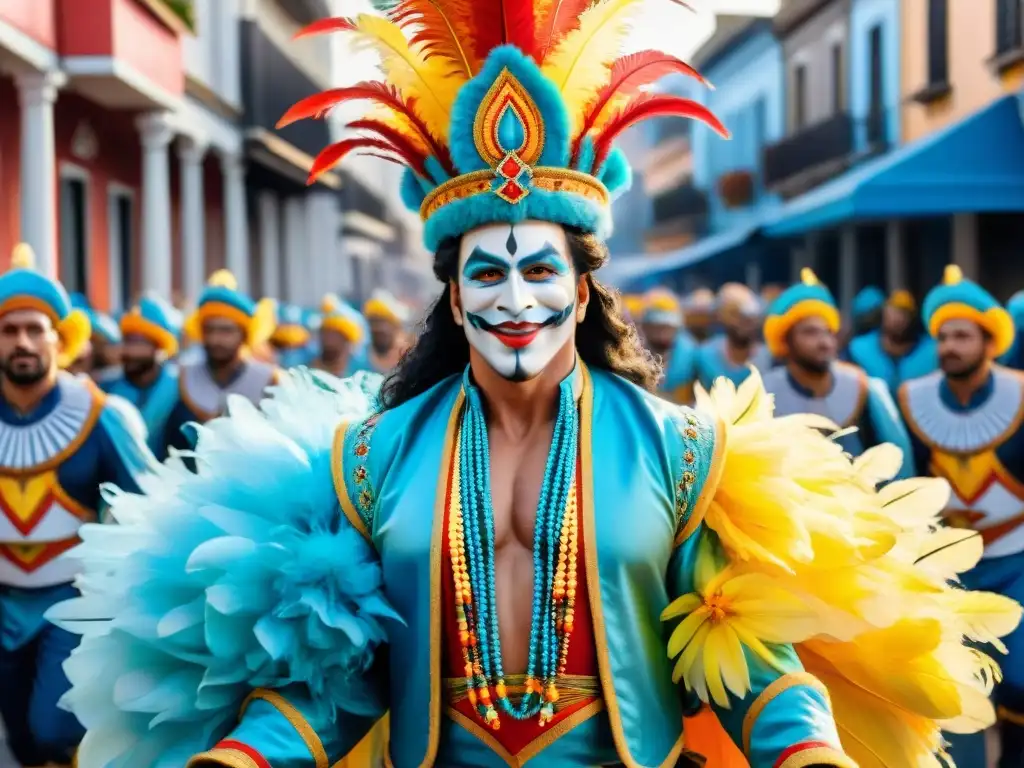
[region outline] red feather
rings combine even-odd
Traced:
[[[307,180],[307,185],[312,185],[321,176],[332,168],[354,150],[368,148],[381,150],[385,152],[393,152],[394,148],[385,140],[369,137],[358,137],[340,141],[330,145],[320,152],[313,162]]]
[[[315,117],[319,117],[339,104],[351,101],[366,100],[389,108],[405,117],[418,133],[447,173],[453,177],[456,173],[449,150],[432,136],[423,121],[417,115],[412,104],[404,99],[395,88],[380,82],[366,81],[349,87],[333,89],[308,97],[293,105],[279,121],[276,127],[280,129],[299,120]]]
[[[422,177],[427,178],[428,174],[425,167],[426,155],[395,127],[374,119],[361,119],[346,124],[349,129],[371,131],[392,145],[394,154],[401,158],[411,168]]]
[[[322,19],[312,23],[301,29],[293,36],[293,39],[299,39],[312,36],[337,32],[347,32],[356,31],[356,26],[352,19],[344,17],[335,17]]]
[[[646,50],[624,56],[616,60],[611,69],[609,83],[601,90],[596,99],[589,107],[580,132],[574,147],[573,160],[577,159],[582,140],[593,128],[599,118],[614,98],[633,95],[642,87],[650,85],[665,76],[678,73],[692,77],[706,85],[704,78],[692,67],[674,56],[655,50]]]
[[[537,21],[537,47],[538,53],[537,60],[542,63],[550,50],[556,45],[570,32],[579,27],[579,16],[591,6],[593,0],[552,0],[550,8],[546,15]]]
[[[467,0],[402,0],[388,15],[392,22],[403,28],[413,26],[418,27],[410,38],[410,45],[421,46],[426,58],[441,56],[450,60],[467,79],[471,79],[479,69],[479,63],[472,48],[472,41],[466,34],[468,26],[465,21],[470,12]]]
[[[640,95],[614,116],[600,131],[594,141],[595,154],[593,167],[595,172],[600,169],[612,148],[613,143],[618,136],[633,125],[650,118],[674,116],[698,120],[709,126],[724,138],[730,138],[728,130],[708,108],[692,100],[673,95],[644,93]]]
[[[473,26],[476,32],[475,51],[478,58],[483,61],[492,49],[505,44],[512,44],[519,48],[525,55],[537,58],[537,42],[533,0],[476,0],[473,4]]]

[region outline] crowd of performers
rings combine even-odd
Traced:
[[[12,268],[0,277],[0,516],[0,708],[10,748],[21,766],[68,764],[85,730],[73,715],[56,704],[69,687],[62,666],[79,638],[43,619],[48,608],[76,593],[72,583],[78,571],[73,561],[61,556],[79,542],[79,527],[105,517],[101,486],[107,482],[125,490],[139,491],[139,477],[174,450],[191,449],[196,427],[222,414],[231,395],[258,402],[285,366],[304,365],[342,377],[364,370],[386,373],[406,348],[409,308],[390,294],[379,292],[359,311],[332,295],[314,312],[251,298],[238,291],[228,273],[214,274],[188,318],[158,296],[144,296],[117,320],[90,307],[87,301],[33,270],[32,252],[22,244],[12,256]]]
[[[881,325],[851,339],[840,362],[840,317],[832,296],[811,272],[767,303],[739,284],[680,303],[663,291],[629,302],[601,283],[613,198],[629,186],[631,171],[615,137],[652,114],[697,118],[725,136],[727,129],[700,103],[646,88],[669,71],[701,78],[683,62],[657,51],[621,54],[639,0],[381,2],[377,13],[317,22],[301,34],[347,33],[380,52],[385,81],[332,90],[296,104],[280,122],[322,117],[348,99],[374,102],[374,112],[352,126],[376,135],[342,139],[313,162],[312,179],[360,148],[405,164],[402,201],[420,213],[442,293],[410,340],[407,313],[391,296],[377,295],[360,312],[330,296],[316,315],[243,295],[229,274],[215,273],[187,320],[150,295],[114,324],[35,270],[22,246],[0,284],[0,708],[15,756],[25,766],[74,763],[83,768],[398,768],[587,768],[593,766],[751,768],[932,768],[985,765],[984,731],[998,727],[1001,768],[1021,768],[1024,752],[1024,666],[1021,645],[1024,377],[994,362],[1015,354],[1012,313],[952,268],[917,310],[902,294],[883,303]]]

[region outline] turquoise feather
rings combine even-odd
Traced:
[[[88,728],[78,757],[81,766],[179,768],[192,756],[210,748],[233,728],[243,699],[253,687],[278,688],[298,684],[312,691],[330,718],[337,710],[374,717],[385,709],[368,674],[377,649],[387,641],[387,622],[401,621],[384,596],[380,564],[372,548],[344,519],[335,494],[331,474],[331,445],[339,422],[361,418],[376,409],[381,377],[365,372],[345,381],[300,369],[289,373],[259,409],[240,397],[229,404],[230,416],[201,427],[195,457],[199,474],[188,473],[178,455],[141,482],[144,496],[103,489],[117,526],[84,526],[81,545],[71,554],[82,561],[81,597],[55,606],[47,617],[82,637],[82,643],[64,666],[73,687],[61,702]]]

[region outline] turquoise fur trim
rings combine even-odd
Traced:
[[[579,156],[576,165],[576,169],[585,173],[593,173],[593,165],[595,158],[595,154],[594,145],[592,137],[588,135],[584,137],[581,142]]]
[[[496,196],[483,195],[453,202],[441,208],[427,220],[424,230],[424,238],[427,249],[436,250],[441,242],[446,239],[459,236],[475,228],[492,223],[516,223],[526,220],[541,220],[579,228],[605,239],[611,234],[612,226],[610,212],[578,195],[570,193],[557,193],[546,190],[532,189],[528,195],[515,205],[507,203]]]
[[[61,284],[48,278],[41,274],[27,269],[14,269],[0,276],[0,306],[12,299],[20,297],[31,297],[50,307],[58,320],[63,320],[69,315],[73,308],[71,299]]]
[[[836,306],[834,298],[828,289],[821,284],[811,285],[800,283],[789,288],[776,298],[772,303],[767,316],[783,316],[799,304],[808,301],[820,301],[832,307]]]
[[[256,302],[235,290],[222,286],[207,286],[202,293],[198,303],[200,307],[208,303],[221,303],[234,307],[250,317],[254,316],[256,309]]]
[[[1006,307],[1014,321],[1015,325],[1019,327],[1024,325],[1024,291],[1019,291],[1012,296],[1008,301]]]
[[[632,171],[625,153],[616,147],[609,154],[597,177],[606,187],[613,198],[619,194],[628,191],[632,184]]]
[[[954,303],[964,304],[982,312],[1001,306],[993,296],[974,282],[966,279],[952,285],[939,285],[927,294],[923,307],[923,318],[926,326],[930,325],[932,316],[943,306]]]
[[[425,161],[425,167],[433,182],[439,185],[450,179],[450,176],[441,165],[439,160],[430,154]]]
[[[408,210],[415,212],[419,212],[422,203],[426,196],[428,190],[424,189],[428,184],[418,176],[415,172],[410,169],[406,169],[402,176],[400,188],[400,193],[402,201]]]
[[[555,84],[543,75],[535,63],[514,46],[501,46],[491,52],[478,75],[464,85],[456,99],[451,117],[450,145],[456,167],[460,173],[467,173],[491,167],[477,152],[473,133],[476,115],[488,91],[503,70],[507,68],[526,90],[536,105],[544,122],[544,144],[537,166],[567,167],[570,159],[569,119],[562,98]]]

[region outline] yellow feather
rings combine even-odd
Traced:
[[[11,269],[33,269],[35,266],[35,253],[31,246],[26,243],[22,242],[16,245],[12,252],[10,263]]]
[[[883,512],[904,530],[916,530],[930,525],[934,523],[948,502],[950,491],[949,482],[940,478],[914,478],[890,483],[878,492],[878,500]]]
[[[356,19],[356,27],[362,37],[361,44],[375,49],[380,55],[382,69],[388,82],[396,87],[405,99],[413,102],[416,111],[436,138],[447,139],[449,131],[451,110],[459,90],[466,80],[451,60],[441,56],[427,58],[420,45],[411,46],[400,28],[388,20],[378,16],[363,14]]]
[[[209,278],[207,284],[213,287],[223,287],[232,290],[237,290],[238,285],[237,280],[233,273],[226,269],[221,269],[214,272]]]
[[[874,487],[881,483],[892,479],[896,475],[903,463],[903,457],[902,450],[893,444],[880,444],[869,449],[859,456],[854,462],[854,469],[870,487]]]
[[[431,153],[424,136],[421,136],[421,131],[415,127],[409,117],[383,105],[375,105],[368,113],[366,117],[383,123],[399,131],[418,149],[427,154]]]
[[[1007,636],[1020,624],[1022,616],[1021,606],[1015,601],[999,594],[962,590],[950,590],[946,596],[947,605],[952,609],[961,625],[962,634],[975,642],[991,644],[1005,654],[1007,649],[998,639]]]
[[[594,5],[581,15],[579,27],[565,36],[542,64],[542,71],[556,86],[560,92],[570,120],[570,135],[575,137],[580,129],[585,109],[609,81],[610,67],[619,54],[634,14],[638,11],[639,0],[605,0]]]
[[[976,566],[982,555],[984,546],[983,540],[977,532],[954,528],[942,528],[921,539],[916,562],[919,569],[943,580],[951,580]]]

